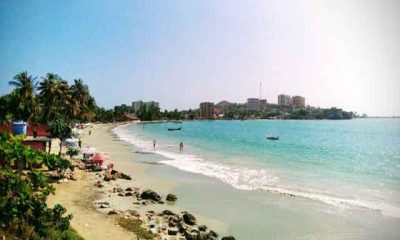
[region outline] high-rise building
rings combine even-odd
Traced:
[[[152,104],[156,107],[159,108],[159,103],[154,101],[144,102],[140,100],[132,102],[132,107],[134,112],[138,111],[143,104],[147,110]]]
[[[305,108],[305,98],[301,96],[294,96],[292,99],[292,106],[298,108]]]
[[[292,97],[289,95],[282,94],[278,95],[278,105],[281,106],[288,107],[292,105]]]
[[[213,119],[214,117],[214,103],[208,102],[204,102],[200,103],[200,117],[204,119]]]
[[[142,106],[143,102],[144,101],[139,100],[137,101],[132,102],[132,107],[134,112],[138,111],[141,106]]]
[[[258,98],[248,98],[247,101],[247,111],[259,111],[260,109],[260,99]]]
[[[267,108],[267,100],[265,99],[260,99],[259,104],[260,110],[263,110]]]

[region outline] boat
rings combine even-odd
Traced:
[[[174,131],[181,130],[181,127],[177,128],[168,128],[168,131]]]
[[[273,136],[268,136],[267,139],[270,140],[279,140],[279,137]]]

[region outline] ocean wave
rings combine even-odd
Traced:
[[[299,197],[317,201],[337,207],[344,208],[355,207],[368,209],[378,211],[383,215],[396,218],[400,218],[400,207],[382,202],[376,202],[363,200],[332,196],[325,193],[321,193],[317,190],[301,189],[280,186],[279,177],[271,173],[264,169],[256,169],[242,166],[230,165],[208,161],[196,155],[177,153],[164,150],[153,150],[152,141],[146,141],[125,128],[125,124],[113,129],[112,132],[122,140],[131,144],[145,152],[152,152],[165,157],[160,163],[168,165],[184,171],[195,173],[218,179],[229,184],[235,188],[242,190],[263,190],[294,197]]]

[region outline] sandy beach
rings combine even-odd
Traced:
[[[166,202],[162,204],[153,203],[145,204],[133,204],[132,198],[118,196],[115,189],[125,189],[132,188],[141,191],[150,189],[160,194],[162,199],[176,187],[179,186],[179,182],[174,182],[166,179],[153,177],[148,174],[149,164],[134,162],[135,154],[130,145],[114,137],[111,129],[118,125],[112,124],[98,124],[84,130],[84,136],[82,139],[82,147],[87,146],[95,147],[97,152],[103,152],[107,153],[111,156],[104,164],[114,163],[114,169],[122,172],[132,177],[132,180],[119,179],[107,182],[103,181],[104,175],[101,173],[88,172],[75,167],[74,176],[77,180],[54,184],[56,190],[56,194],[49,197],[48,202],[51,206],[58,203],[66,207],[68,213],[73,215],[71,222],[71,226],[86,239],[139,239],[133,233],[125,230],[118,225],[115,216],[106,215],[111,211],[122,213],[129,210],[133,210],[140,214],[140,219],[148,223],[151,221],[147,211],[159,213],[167,209],[178,214],[186,209],[178,209],[173,202]],[[228,229],[228,224],[205,217],[195,213],[198,222],[217,229]],[[52,152],[58,152],[57,141],[53,141]],[[100,208],[98,203],[104,203],[106,201],[108,207]],[[102,187],[100,188],[95,184],[101,182]],[[72,160],[77,164],[78,160]],[[63,153],[67,150],[63,148]],[[91,131],[90,136],[87,132]],[[181,196],[178,196],[178,201]]]

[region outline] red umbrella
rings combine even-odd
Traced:
[[[93,164],[97,164],[101,166],[105,160],[109,158],[108,154],[102,153],[97,153],[89,160],[91,160]]]

